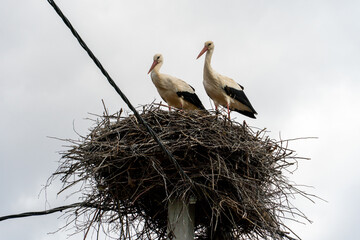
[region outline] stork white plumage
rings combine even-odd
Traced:
[[[148,73],[148,75],[151,71],[151,76],[152,80],[158,91],[163,100],[169,105],[169,110],[171,110],[170,106],[181,109],[188,110],[195,110],[197,109],[206,110],[198,97],[195,93],[195,89],[188,84],[184,81],[175,77],[165,74],[160,73],[160,69],[163,63],[163,56],[160,54],[155,54],[153,58],[153,63]]]
[[[204,43],[204,47],[197,57],[197,59],[201,56],[206,52],[204,67],[203,78],[203,84],[207,94],[214,102],[216,110],[217,110],[219,104],[227,108],[228,114],[230,120],[230,110],[233,110],[251,118],[256,118],[255,116],[257,113],[246,96],[241,85],[237,83],[232,79],[228,77],[219,74],[212,69],[211,65],[211,61],[212,55],[214,51],[214,44],[211,40]]]

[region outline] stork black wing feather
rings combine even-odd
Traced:
[[[244,89],[244,87],[238,83],[238,84],[243,91]]]
[[[202,110],[205,110],[205,108],[202,103],[198,97],[195,93],[192,93],[184,91],[178,91],[177,94],[178,96],[183,98],[185,100]]]
[[[241,90],[240,90],[226,86],[225,85],[224,90],[226,93],[226,94],[240,102],[246,106],[250,108],[253,113],[254,114],[258,114],[252,106],[250,102],[243,91]],[[247,115],[242,112],[241,113],[245,115]]]
[[[238,112],[248,117],[256,119],[256,117],[254,113],[253,112],[238,110],[239,109],[234,109],[234,111]]]

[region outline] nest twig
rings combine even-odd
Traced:
[[[78,141],[71,141],[72,147],[63,154],[61,164],[53,176],[61,176],[63,187],[61,191],[70,191],[78,182],[86,206],[79,207],[74,213],[68,212],[68,216],[80,232],[94,227],[99,232],[101,228],[109,235],[114,234],[120,239],[167,239],[167,203],[172,196],[187,201],[191,198],[196,198],[195,229],[195,239],[201,240],[212,239],[301,239],[283,223],[288,219],[303,219],[308,221],[307,217],[290,203],[289,199],[297,194],[311,199],[311,196],[300,190],[285,177],[284,171],[291,171],[292,166],[296,169],[298,159],[293,150],[287,149],[287,141],[270,139],[264,130],[255,130],[246,125],[231,121],[222,116],[198,111],[191,112],[177,111],[164,111],[156,104],[144,106],[141,115],[157,134],[167,148],[175,157],[182,169],[189,178],[182,178],[175,166],[168,159],[141,124],[140,126],[133,115],[122,117],[120,112],[110,116],[106,111],[87,136]],[[101,227],[102,223],[108,226],[105,230]]]

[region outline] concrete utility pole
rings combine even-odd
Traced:
[[[173,240],[194,240],[194,231],[195,209],[195,200],[193,199],[188,203],[183,202],[182,200],[176,199],[171,199],[168,204],[168,231],[167,229],[168,235],[168,239]]]

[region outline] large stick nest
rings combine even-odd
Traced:
[[[120,239],[166,239],[168,235],[167,230],[167,204],[172,199],[177,198],[195,205],[195,239],[299,239],[284,223],[283,219],[292,219],[299,222],[298,217],[308,220],[305,216],[287,200],[295,194],[308,195],[289,182],[283,173],[296,169],[298,159],[292,150],[287,149],[287,141],[277,141],[269,138],[264,130],[255,130],[243,124],[228,120],[225,116],[196,111],[191,112],[177,111],[162,111],[158,105],[144,106],[141,115],[157,134],[167,148],[173,155],[185,174],[181,173],[171,160],[167,157],[147,131],[145,127],[139,123],[133,115],[122,117],[120,112],[113,115],[105,114],[96,123],[89,135],[78,141],[71,141],[72,145],[70,149],[63,153],[61,164],[54,176],[60,175],[64,185],[61,191],[73,189],[76,183],[80,183],[80,190],[84,204],[73,212],[68,212],[69,218],[75,222],[78,230],[88,232],[89,228],[101,229],[108,234],[114,234]],[[108,225],[106,229],[99,226]]]

